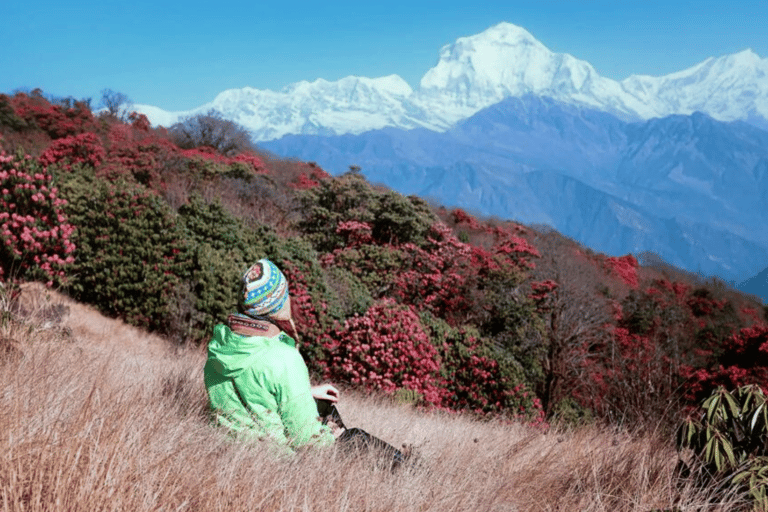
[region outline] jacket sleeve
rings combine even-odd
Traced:
[[[321,423],[318,414],[316,403],[312,396],[308,370],[298,350],[290,349],[287,355],[285,369],[286,373],[277,389],[278,395],[279,412],[292,448],[296,448],[307,445],[320,446],[331,446],[335,440],[329,428]]]

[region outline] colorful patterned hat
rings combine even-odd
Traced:
[[[248,269],[243,276],[243,301],[241,305],[242,312],[252,317],[267,317],[275,314],[284,308],[288,300],[288,284],[286,278],[276,265],[267,259],[261,259]]]

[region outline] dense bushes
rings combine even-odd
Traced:
[[[316,187],[306,190],[301,196],[304,215],[298,226],[304,232],[319,251],[327,252],[346,247],[346,231],[337,229],[350,221],[366,224],[370,229],[371,242],[382,245],[393,245],[413,243],[419,246],[425,242],[429,230],[436,220],[435,216],[421,199],[413,197],[406,197],[391,191],[381,191],[374,189],[360,174],[350,173],[337,179],[331,180],[324,180]]]
[[[228,314],[235,310],[243,271],[254,261],[263,256],[265,241],[274,237],[266,227],[259,231],[246,229],[240,221],[232,216],[217,202],[207,203],[194,194],[188,202],[179,209],[179,219],[183,228],[190,264],[187,287],[191,293],[190,304],[181,313],[184,317],[177,319],[186,327],[183,336],[199,340],[205,338],[211,331],[215,323],[223,322]]]
[[[512,222],[479,220],[463,211],[429,207],[423,200],[373,186],[357,171],[333,179],[315,164],[280,160],[257,153],[241,132],[215,116],[190,120],[172,131],[180,147],[140,115],[93,117],[85,102],[65,101],[54,105],[38,93],[0,96],[0,140],[5,148],[27,144],[31,155],[1,156],[0,275],[67,282],[69,293],[131,323],[162,332],[177,341],[205,342],[213,326],[235,308],[243,270],[260,257],[274,260],[288,276],[301,350],[313,372],[356,385],[418,398],[423,404],[542,421],[543,412],[583,408],[606,420],[638,421],[668,413],[670,399],[682,407],[699,399],[717,385],[766,384],[764,308],[718,287],[642,268],[633,256],[613,257],[595,254],[553,234],[541,233]]]

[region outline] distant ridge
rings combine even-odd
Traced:
[[[738,284],[737,288],[744,292],[761,298],[764,304],[768,304],[768,266],[765,269],[753,277]]]

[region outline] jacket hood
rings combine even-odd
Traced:
[[[208,360],[212,365],[215,371],[227,378],[234,377],[251,366],[254,360],[259,357],[259,353],[277,340],[295,348],[295,341],[289,336],[282,332],[276,338],[269,338],[258,336],[246,336],[235,333],[227,325],[219,324],[214,327],[213,337],[208,345]]]

